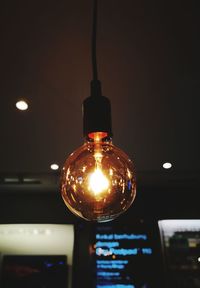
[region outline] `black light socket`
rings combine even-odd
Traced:
[[[96,80],[98,81],[92,81],[91,84],[91,96],[85,99],[83,103],[83,133],[86,138],[90,133],[99,132],[106,132],[108,135],[108,137],[112,137],[112,131],[111,110],[111,106],[110,101],[107,97],[101,96],[101,85],[100,81]]]

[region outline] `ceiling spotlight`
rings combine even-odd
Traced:
[[[56,164],[53,164],[50,166],[52,170],[58,170],[59,168],[60,167]]]
[[[24,111],[28,109],[28,103],[24,100],[20,100],[16,102],[16,106],[18,110]]]
[[[170,169],[172,166],[173,165],[169,162],[167,162],[163,164],[163,168],[166,169]]]

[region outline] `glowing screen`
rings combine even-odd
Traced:
[[[163,252],[165,268],[165,280],[167,288],[175,288],[179,287],[190,288],[200,288],[200,219],[171,219],[169,220],[163,220],[159,221],[159,225],[160,231],[163,247]]]
[[[99,288],[146,288],[155,287],[153,283],[155,278],[154,268],[154,251],[150,235],[144,230],[142,225],[138,227],[131,226],[116,226],[105,224],[96,227],[95,239],[93,246],[93,253],[95,254],[96,280],[94,287]]]

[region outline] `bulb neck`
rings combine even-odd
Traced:
[[[93,132],[86,135],[85,140],[88,143],[97,143],[95,144],[102,143],[112,143],[112,138],[107,134],[109,133],[103,132]]]

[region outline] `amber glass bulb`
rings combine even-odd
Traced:
[[[76,215],[87,220],[101,222],[109,221],[114,219],[129,208],[135,198],[136,192],[136,186],[135,175],[132,162],[124,152],[113,145],[111,140],[101,138],[102,133],[95,133],[94,139],[89,141],[85,141],[84,145],[79,148],[69,156],[65,163],[62,171],[61,184],[61,191],[63,199],[67,207]]]

